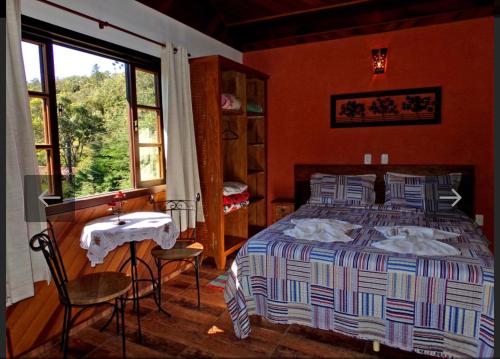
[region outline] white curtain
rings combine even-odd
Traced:
[[[30,250],[29,243],[29,238],[44,228],[44,212],[40,214],[40,222],[26,223],[24,214],[25,208],[23,184],[25,175],[34,175],[38,172],[28,94],[21,49],[21,23],[20,4],[19,0],[7,0],[6,7],[6,161],[6,301],[8,305],[34,295],[34,288],[33,283],[40,280],[50,280],[48,268],[41,252],[36,253]]]
[[[161,73],[163,116],[165,123],[165,141],[167,182],[167,199],[195,199],[197,192],[201,195],[192,108],[188,54],[186,48],[179,48],[175,55],[173,45],[167,42],[166,47],[162,49],[161,62]],[[199,202],[197,221],[204,222],[203,208]],[[181,230],[185,230],[184,221]]]

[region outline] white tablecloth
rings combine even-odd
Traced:
[[[171,217],[166,214],[158,212],[134,212],[121,215],[119,218],[127,223],[123,225],[117,225],[117,215],[108,216],[96,219],[87,223],[82,232],[80,242],[80,246],[88,251],[87,256],[93,267],[97,264],[103,263],[104,257],[111,251],[117,247],[125,243],[134,241],[153,240],[157,243],[164,249],[168,249],[173,247],[179,234],[179,230],[172,221]]]

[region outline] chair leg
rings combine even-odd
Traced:
[[[68,306],[67,315],[66,327],[64,331],[65,332],[64,336],[63,353],[63,358],[66,359],[67,357],[68,348],[69,342],[69,337],[71,326],[71,306]]]
[[[156,290],[157,296],[155,296],[155,300],[159,311],[165,313],[168,317],[172,317],[170,313],[163,309],[162,304],[162,282],[161,273],[162,267],[161,260],[157,259],[156,258],[157,274],[157,281]]]
[[[121,322],[122,342],[122,357],[125,358],[126,356],[126,350],[125,329],[125,320],[124,322],[125,305],[126,301],[125,301],[124,297],[120,297],[120,309],[119,309],[121,316]],[[118,299],[116,302],[116,306],[117,318],[118,320]]]
[[[198,305],[198,310],[200,307],[200,294],[199,275],[199,256],[196,256],[194,260],[195,263],[194,263],[196,278],[197,293]]]
[[[61,337],[60,350],[62,351],[64,348],[65,338],[67,322],[67,314],[68,308],[65,304],[64,307],[64,314],[63,325],[61,333]]]
[[[161,308],[162,295],[162,291],[161,287],[162,285],[161,270],[161,262],[158,258],[156,261],[157,269],[157,287],[158,303],[159,311]]]
[[[115,298],[115,308],[113,309],[116,314],[116,332],[118,336],[120,332],[119,325],[119,317],[120,315],[118,310],[119,306],[118,305],[119,299],[117,298]]]

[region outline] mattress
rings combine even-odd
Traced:
[[[365,340],[375,340],[390,346],[429,355],[444,357],[492,357],[494,335],[494,284],[493,257],[481,229],[460,211],[430,214],[414,209],[377,205],[324,207],[305,205],[253,237],[241,248],[228,272],[228,279],[224,294],[237,337],[246,338],[251,332],[249,315],[259,315],[274,323],[289,324],[293,323],[332,331]],[[371,246],[372,242],[386,239],[373,226],[412,225],[435,228],[460,234],[460,236],[442,241],[460,249],[460,255],[443,257],[421,257],[409,254],[391,253]],[[284,235],[283,231],[293,227],[292,218],[335,218],[364,226],[351,232],[352,243],[325,243],[312,240],[300,240]]]

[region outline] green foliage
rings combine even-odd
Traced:
[[[44,144],[45,142],[44,115],[44,101],[40,98],[31,98],[30,103],[32,119],[34,134],[36,144]]]
[[[56,80],[59,140],[61,163],[61,171],[65,179],[63,183],[63,198],[78,197],[131,188],[131,165],[129,143],[129,121],[128,104],[126,96],[126,82],[123,64],[116,62],[115,69],[123,71],[115,73],[101,72],[97,64],[93,66],[90,76],[73,76]],[[157,106],[155,75],[138,69],[136,75],[138,104]],[[139,135],[141,143],[157,143],[158,130],[156,110],[141,110],[139,114]],[[31,108],[36,144],[45,143],[44,114],[44,103],[42,99],[31,98]],[[41,89],[39,81],[35,79],[28,83],[28,89]],[[38,152],[39,166],[46,166],[45,152]]]
[[[118,73],[101,72],[96,64],[90,76],[73,76],[56,80],[60,153],[62,170],[65,180],[63,184],[63,194],[65,198],[78,197],[129,188],[131,187],[131,173],[130,169],[128,103],[127,105],[125,76],[124,72]],[[42,99],[31,99],[31,108],[36,141],[40,143],[44,143]],[[28,84],[29,88],[37,85],[32,81]]]
[[[155,89],[156,87],[154,74],[141,70],[136,70],[136,83],[137,99],[137,103],[143,105],[156,106]]]
[[[35,78],[28,82],[28,90],[33,91],[43,92],[42,91],[42,85],[39,79]]]

